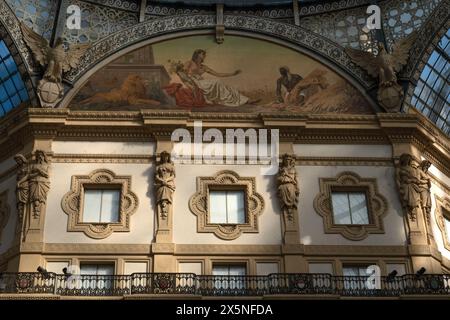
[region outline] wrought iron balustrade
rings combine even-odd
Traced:
[[[45,273],[0,273],[0,294],[5,293],[16,293],[20,294],[37,293],[55,293],[55,286],[57,274],[53,273],[47,272]]]
[[[446,295],[450,295],[450,275],[431,275],[425,274],[420,276],[409,274],[393,278],[381,277],[373,282],[362,276],[333,276],[329,274],[272,274],[265,276],[229,276],[197,275],[190,273],[136,273],[129,275],[62,275],[49,272],[43,273],[0,273],[0,294],[52,294],[66,296],[117,296],[143,294],[172,295],[232,296],[295,295],[326,295],[368,297],[393,297],[403,295]]]
[[[56,282],[56,294],[70,296],[122,296],[130,293],[131,278],[127,275],[69,275],[71,276],[63,275],[58,275]]]

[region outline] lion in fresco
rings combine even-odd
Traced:
[[[160,105],[160,102],[152,99],[147,98],[148,96],[146,93],[146,84],[144,79],[138,75],[131,74],[124,80],[120,88],[115,88],[107,92],[100,92],[80,102],[81,105],[105,103],[119,103],[131,105],[149,105],[156,106]]]

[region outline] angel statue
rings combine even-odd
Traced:
[[[62,76],[63,72],[67,72],[76,67],[79,63],[80,59],[89,47],[89,44],[83,44],[71,45],[65,52],[62,38],[58,38],[54,46],[50,47],[49,42],[44,38],[36,33],[30,28],[22,22],[21,27],[24,41],[31,50],[34,58],[42,67],[46,68],[44,75],[38,86],[38,94],[43,107],[54,107],[63,96]]]
[[[378,97],[378,101],[383,108],[389,112],[399,112],[402,100],[404,95],[402,87],[397,82],[397,74],[408,61],[410,48],[417,38],[416,31],[408,36],[396,42],[393,47],[392,53],[388,53],[383,43],[378,43],[378,53],[375,57],[372,53],[346,47],[345,51],[355,64],[366,70],[371,77],[378,77],[379,81]]]

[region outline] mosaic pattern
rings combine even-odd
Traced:
[[[86,0],[86,2],[96,3],[102,5],[108,6],[114,8],[130,11],[138,12],[139,10],[139,0]]]
[[[19,20],[23,21],[36,32],[48,39],[51,38],[58,2],[54,0],[5,0],[14,12],[16,16]]]
[[[88,42],[92,43],[97,41],[102,38],[127,27],[138,23],[138,14],[136,13],[113,9],[109,7],[91,4],[86,2],[76,1],[72,1],[72,4],[80,5],[81,11],[81,30],[73,30],[65,29],[63,35],[67,42],[72,43],[84,43]]]
[[[374,32],[369,30],[366,26],[366,22],[367,16],[365,7],[353,9],[339,12],[323,14],[310,17],[301,18],[300,22],[301,26],[316,33],[320,34],[338,43],[344,47],[350,47],[367,51],[377,52],[376,46],[377,42],[375,38]]]
[[[390,46],[398,39],[402,38],[421,27],[421,26],[441,1],[442,0],[416,0],[412,1],[408,0],[400,0],[396,1],[384,1],[381,5],[382,18],[384,31],[387,43]]]

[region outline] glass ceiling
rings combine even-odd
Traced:
[[[4,116],[8,112],[19,105],[23,102],[29,99],[24,83],[17,69],[17,66],[3,40],[0,40],[0,117]]]
[[[411,104],[427,117],[448,135],[450,135],[450,48],[450,28],[445,35],[440,40],[427,61],[423,61],[425,65],[412,97]]]

